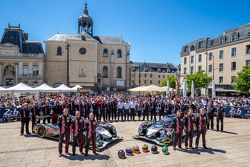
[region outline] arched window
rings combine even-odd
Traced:
[[[108,78],[108,68],[109,67],[105,66],[103,68],[103,78]]]
[[[103,52],[103,57],[108,57],[108,49],[104,49]]]
[[[117,79],[118,78],[122,78],[122,68],[121,67],[117,67],[116,74]]]
[[[117,58],[122,58],[122,53],[121,49],[118,49],[117,52]]]
[[[190,48],[190,51],[194,51],[195,48],[193,44]]]
[[[57,55],[62,55],[62,47],[57,47]]]

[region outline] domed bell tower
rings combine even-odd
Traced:
[[[83,14],[83,15],[78,18],[78,34],[83,33],[81,32],[85,32],[91,35],[93,35],[93,22],[92,17],[89,16],[87,7],[87,3],[85,3],[85,8]]]

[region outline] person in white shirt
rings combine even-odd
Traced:
[[[119,121],[120,116],[122,121],[123,121],[123,103],[121,99],[119,99],[117,104],[118,114],[118,118],[117,116],[118,119],[117,120]]]
[[[129,120],[129,114],[130,116],[129,111],[129,106],[130,108],[129,104],[128,99],[126,99],[123,104],[124,112],[124,120],[130,121]]]
[[[130,107],[130,114],[131,118],[130,119],[134,121],[135,121],[136,109],[136,102],[134,98],[130,101],[129,105]]]

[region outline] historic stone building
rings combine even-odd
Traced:
[[[225,92],[234,92],[234,91],[231,85],[234,81],[235,77],[239,71],[241,71],[243,66],[250,66],[250,23],[227,31],[217,37],[213,38],[203,38],[190,43],[186,45],[182,48],[181,57],[181,70],[182,82],[185,75],[191,73],[201,70],[203,70],[212,77],[214,81],[216,86],[216,90],[218,95],[224,95],[229,94]]]
[[[78,84],[86,88],[92,89],[109,90],[126,90],[129,86],[130,76],[129,71],[130,73],[130,44],[122,39],[122,37],[102,36],[95,36],[93,30],[93,20],[89,15],[86,3],[83,14],[78,19],[78,34],[73,35],[65,34],[57,34],[45,41],[46,45],[46,67],[45,74],[46,72],[45,82],[52,86],[54,86],[63,83],[69,86],[74,86]]]
[[[171,75],[176,75],[177,69],[175,66],[169,63],[164,64],[162,63],[156,63],[138,62],[131,62],[131,86],[135,87],[136,86],[142,85],[146,86],[151,85],[156,85],[160,86],[162,81],[166,78]]]
[[[41,42],[29,41],[28,37],[28,33],[25,33],[20,27],[20,25],[16,26],[9,26],[5,30],[1,40],[0,47],[0,86],[5,86],[7,87],[15,85],[20,82],[26,83],[31,86],[36,86],[42,84],[44,81],[44,52]]]

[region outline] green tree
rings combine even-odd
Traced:
[[[188,92],[191,92],[191,85],[193,80],[194,84],[194,88],[196,92],[199,89],[203,88],[207,88],[209,84],[210,82],[211,84],[212,79],[213,78],[209,76],[204,72],[206,71],[198,71],[198,72],[190,74],[187,74],[185,78],[186,78]]]
[[[167,80],[169,80],[169,84],[170,88],[171,88],[175,89],[176,87],[176,80],[177,80],[176,76],[172,76],[174,75],[170,76],[169,76],[162,81],[161,84],[162,88],[163,86],[167,86]]]
[[[249,93],[250,89],[250,67],[246,66],[237,74],[237,78],[236,76],[235,81],[233,84],[233,88],[240,91],[240,92]]]

